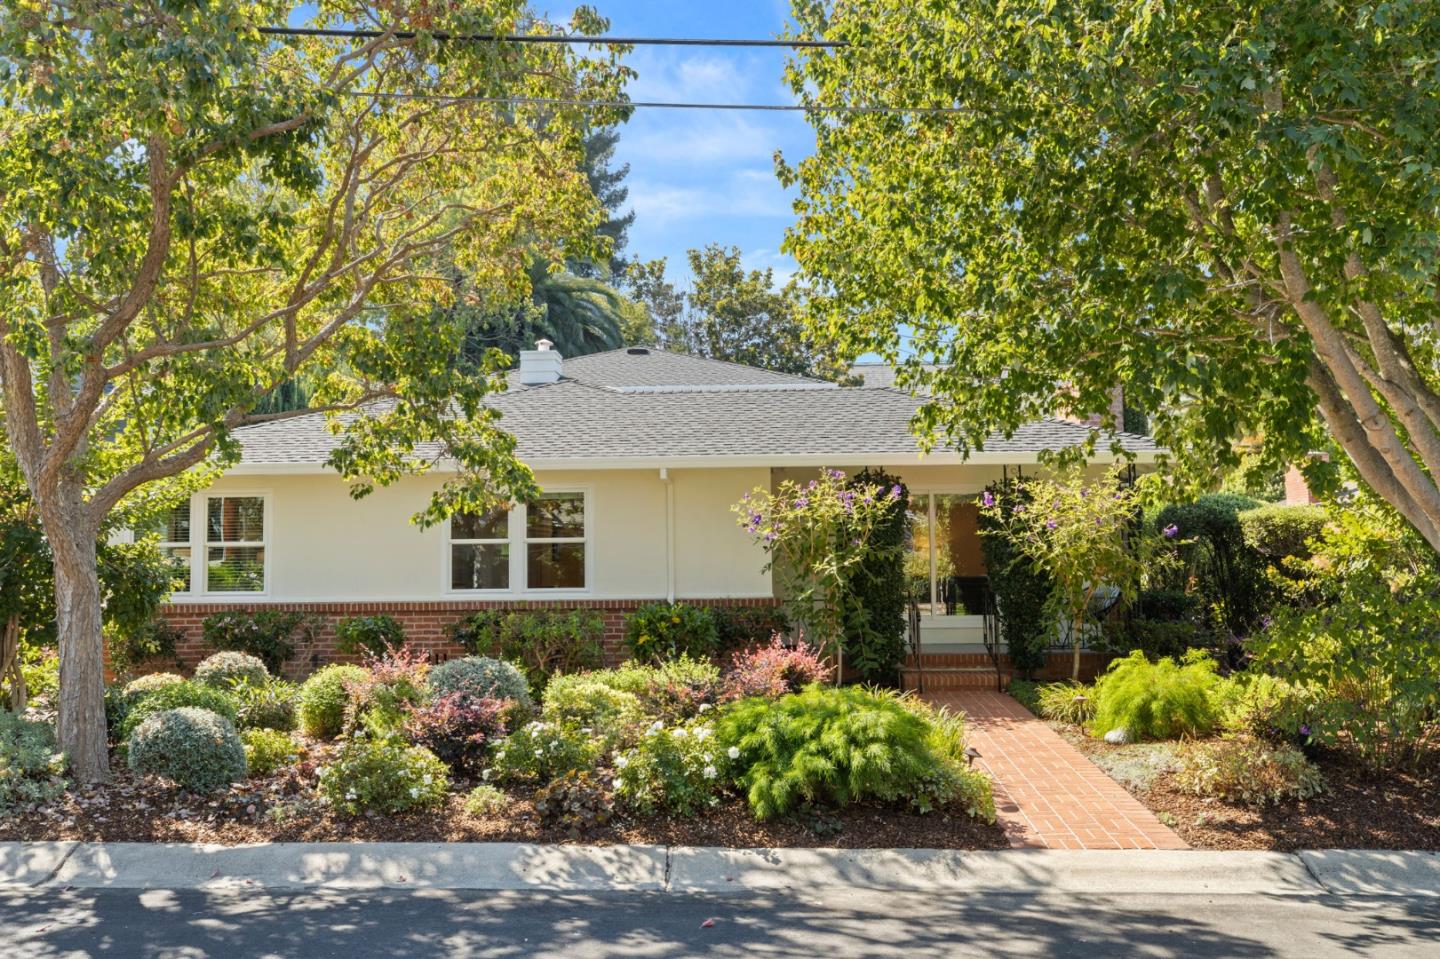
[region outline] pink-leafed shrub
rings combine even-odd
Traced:
[[[735,654],[726,673],[724,687],[726,699],[731,700],[757,696],[776,698],[799,690],[812,683],[829,681],[833,676],[833,668],[822,659],[815,648],[803,642],[793,646],[786,646],[777,634],[768,645],[757,646]]]
[[[491,698],[476,698],[461,693],[447,695],[414,707],[404,721],[403,732],[411,744],[426,747],[454,771],[464,773],[477,771],[482,763],[486,746],[507,734],[507,719],[512,705],[510,701]]]

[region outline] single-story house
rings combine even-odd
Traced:
[[[238,429],[241,461],[170,516],[162,545],[188,565],[188,588],[174,594],[165,615],[182,629],[181,658],[189,664],[203,656],[198,627],[204,617],[220,609],[274,607],[313,613],[331,622],[346,615],[386,613],[403,622],[412,641],[449,653],[447,627],[467,612],[484,607],[588,607],[600,612],[607,624],[607,647],[618,652],[625,614],[645,602],[665,599],[720,605],[769,605],[777,600],[762,548],[737,523],[731,508],[750,490],[829,468],[884,467],[905,481],[914,518],[912,569],[924,649],[949,666],[986,663],[983,653],[985,571],[976,526],[976,499],[986,485],[1008,472],[1036,470],[1040,453],[1084,442],[1089,427],[1057,418],[1031,424],[966,456],[939,448],[922,456],[909,426],[918,400],[891,388],[841,388],[827,382],[652,348],[631,348],[572,358],[545,348],[525,352],[506,392],[491,397],[543,490],[540,500],[491,517],[460,515],[425,531],[409,522],[443,480],[443,469],[402,480],[357,502],[325,461],[338,441],[319,413]],[[1158,452],[1147,437],[1123,434],[1119,440],[1144,465]]]

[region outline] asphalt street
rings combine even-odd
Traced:
[[[846,889],[797,897],[745,894],[493,892],[435,890],[352,892],[247,888],[197,890],[49,889],[0,891],[0,959],[96,956],[111,959],[254,959],[258,957],[541,957],[889,957],[1050,956],[1237,957],[1440,956],[1440,897],[1360,899],[1330,896],[1180,895],[1066,896],[1001,893],[927,894]]]

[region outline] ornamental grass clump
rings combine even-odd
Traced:
[[[65,756],[57,750],[54,733],[49,724],[25,720],[11,712],[0,710],[0,814],[17,805],[44,802],[59,795],[64,789]]]
[[[1039,685],[1036,690],[1036,704],[1040,716],[1048,720],[1075,725],[1084,725],[1093,718],[1095,710],[1094,692],[1092,688],[1080,683],[1063,682]]]
[[[321,797],[338,811],[352,816],[370,812],[393,814],[417,809],[437,807],[443,803],[449,787],[449,779],[445,764],[426,748],[408,745],[394,736],[371,736],[358,732],[342,744],[331,763],[319,771],[319,789]]]
[[[928,719],[893,696],[862,688],[814,686],[773,701],[756,698],[741,701],[718,719],[716,726],[717,744],[733,765],[735,782],[742,788],[757,819],[765,820],[790,813],[806,803],[843,805],[870,799],[906,803],[923,810],[953,802],[970,784],[968,775],[961,784],[963,764],[937,750],[936,730]],[[986,816],[983,802],[970,801],[967,806]]]
[[[213,792],[245,778],[247,773],[246,755],[244,746],[231,721],[224,716],[206,709],[185,706],[151,714],[129,736],[127,755],[129,768],[138,773],[160,776],[196,793]]]
[[[179,683],[170,683],[142,694],[128,704],[117,730],[117,739],[121,742],[128,742],[136,729],[150,717],[156,714],[184,707],[192,707],[216,713],[233,725],[237,715],[235,701],[228,693],[193,681],[183,681]]]
[[[1153,663],[1139,650],[1113,662],[1094,684],[1094,715],[1089,726],[1093,735],[1102,736],[1111,730],[1123,729],[1130,741],[1202,736],[1211,732],[1218,725],[1223,687],[1215,662],[1207,653],[1197,650],[1188,651],[1180,661],[1165,657]]]
[[[484,656],[469,656],[447,661],[436,666],[430,671],[429,682],[436,696],[457,693],[476,698],[509,699],[526,705],[531,702],[528,682],[520,669],[506,661]]]
[[[298,715],[301,729],[306,735],[320,739],[333,739],[343,731],[349,702],[348,685],[365,680],[365,671],[359,666],[343,664],[325,666],[310,676],[299,688]]]
[[[712,726],[702,722],[670,727],[657,720],[648,727],[636,746],[613,755],[615,794],[626,806],[641,814],[665,813],[685,817],[693,816],[718,802],[721,790],[729,780],[731,761],[727,752],[719,747]]]
[[[200,662],[195,669],[194,681],[219,689],[227,689],[240,682],[258,686],[272,678],[263,661],[257,657],[238,651],[226,651],[213,654]]]

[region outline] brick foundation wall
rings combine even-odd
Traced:
[[[159,613],[182,634],[177,643],[177,655],[186,672],[214,651],[202,638],[202,620],[217,612],[232,610],[256,611],[266,609],[299,612],[315,617],[323,623],[313,648],[297,650],[295,658],[285,665],[288,678],[301,678],[322,664],[352,660],[336,651],[335,621],[349,616],[386,614],[403,624],[408,644],[427,650],[436,662],[465,654],[464,650],[448,638],[451,624],[472,612],[483,609],[507,611],[584,609],[596,612],[604,622],[604,642],[607,664],[616,665],[629,657],[624,647],[625,619],[632,611],[655,600],[456,601],[434,602],[342,603],[219,603],[167,605]],[[716,607],[772,607],[778,603],[771,598],[706,600],[676,600],[687,604]],[[172,669],[173,663],[155,663],[156,669]]]

